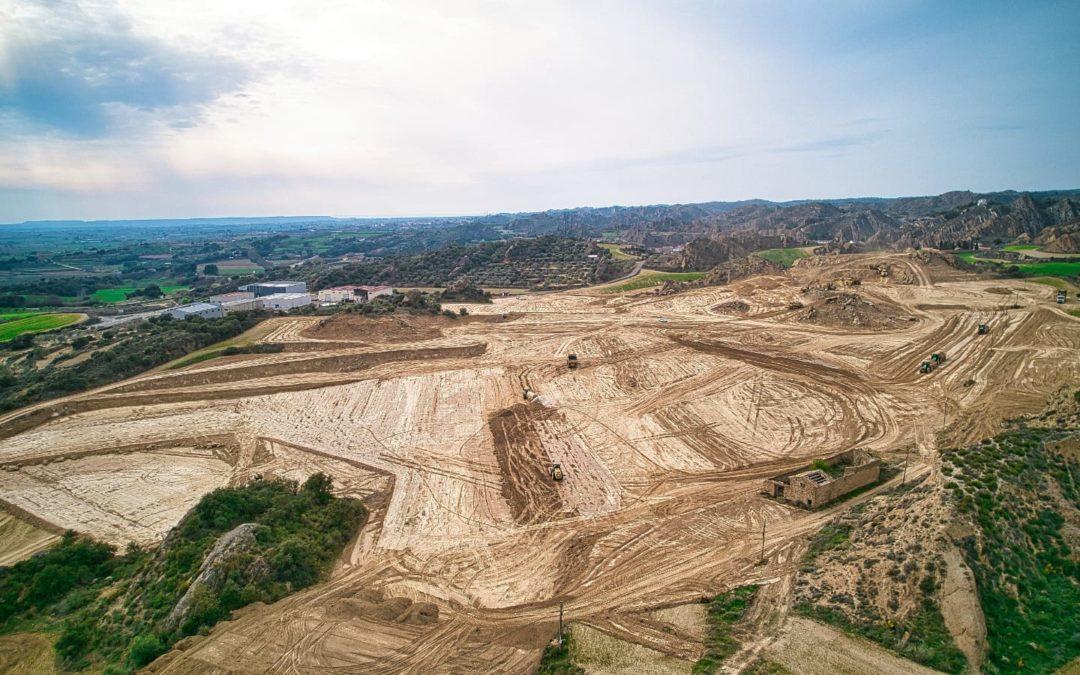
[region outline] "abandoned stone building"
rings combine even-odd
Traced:
[[[881,461],[866,450],[852,449],[785,473],[766,479],[763,484],[762,493],[805,507],[811,508],[829,503],[859,488],[877,481],[880,477]]]

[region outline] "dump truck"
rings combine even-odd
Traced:
[[[1066,300],[1067,295],[1064,290],[1058,290],[1056,297],[1056,302],[1059,304],[1064,304]]]
[[[919,372],[923,374],[927,374],[933,372],[933,364],[929,361],[923,361],[919,368]]]
[[[554,463],[550,470],[550,475],[552,480],[558,482],[563,480],[563,472],[559,463]]]
[[[576,369],[578,366],[578,358],[576,354],[569,354],[567,358],[567,367],[570,369]]]
[[[978,324],[978,334],[983,335],[988,334],[989,330],[988,324]]]
[[[936,352],[931,354],[930,360],[935,366],[940,364],[944,362],[945,358],[944,352]]]

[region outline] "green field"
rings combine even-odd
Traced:
[[[90,297],[94,300],[106,303],[115,303],[127,300],[127,294],[149,285],[149,283],[139,287],[133,286],[116,287],[96,290]],[[190,286],[171,284],[163,284],[159,283],[161,290],[166,294],[170,294],[176,292],[189,290]]]
[[[34,333],[56,329],[76,323],[82,319],[84,315],[72,313],[56,314],[50,313],[48,314],[36,314],[0,323],[0,342],[6,342],[23,333]]]
[[[634,256],[623,251],[620,245],[615,243],[600,243],[599,246],[606,249],[611,252],[612,258],[618,260],[636,260],[638,256]]]
[[[755,252],[756,255],[787,268],[792,266],[798,259],[809,257],[809,255],[804,248],[780,248],[776,249],[769,249]]]
[[[6,322],[36,315],[38,312],[30,311],[15,311],[13,312],[0,312],[0,323]]]
[[[681,282],[698,280],[705,276],[705,272],[693,272],[671,273],[652,271],[644,271],[624,283],[602,289],[606,293],[615,293],[642,289],[660,285],[667,281]]]
[[[958,258],[967,262],[981,262],[1005,265],[1014,265],[1022,271],[1025,275],[1057,277],[1071,277],[1080,276],[1080,261],[1074,262],[1035,262],[1015,263],[1006,260],[978,257],[977,252],[968,252],[953,254]]]
[[[1010,245],[1002,248],[1003,251],[1017,252],[1031,250],[1035,250],[1039,249],[1039,245]]]
[[[1017,265],[1025,274],[1040,275],[1059,277],[1071,277],[1080,276],[1080,261],[1076,262],[1055,262],[1033,263],[1022,263]]]

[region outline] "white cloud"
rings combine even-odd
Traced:
[[[918,54],[862,16],[866,9],[841,3],[799,16],[788,7],[633,1],[490,2],[455,0],[338,2],[98,0],[81,4],[83,15],[119,17],[125,39],[161,52],[217,59],[223,70],[239,63],[245,77],[198,89],[205,95],[168,108],[125,103],[109,113],[113,129],[94,139],[11,130],[0,113],[0,188],[104,193],[83,201],[95,213],[46,213],[51,216],[150,216],[284,213],[383,214],[474,212],[568,206],[585,203],[680,201],[761,196],[778,198],[914,190],[942,176],[915,164],[923,157],[955,170],[956,162],[943,157],[965,116],[947,99],[949,84],[897,75],[907,63],[934,59],[934,36],[921,29]],[[17,199],[0,196],[0,217],[22,215]],[[0,49],[0,78],[11,79],[13,66]],[[40,11],[25,0],[12,0],[15,14]],[[906,7],[889,9],[887,23],[910,11]],[[966,172],[988,181],[1002,174]]]

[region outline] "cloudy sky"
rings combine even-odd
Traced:
[[[1080,188],[1080,2],[781,2],[381,0],[87,0],[0,0],[0,220],[319,214],[347,216],[457,214],[593,205],[937,193],[953,190]]]

